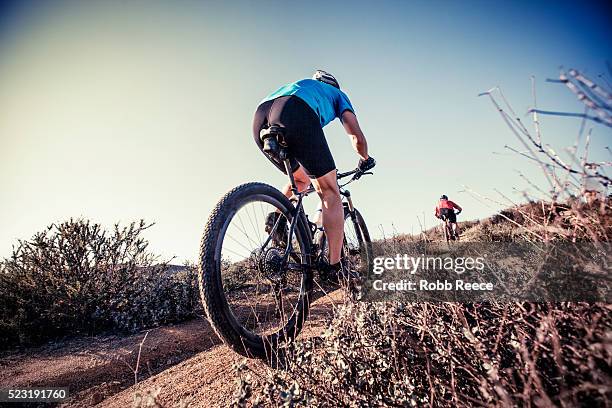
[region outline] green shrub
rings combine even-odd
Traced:
[[[161,262],[147,250],[148,242],[142,238],[142,232],[150,226],[143,221],[124,227],[115,225],[112,231],[105,231],[100,225],[81,219],[51,225],[44,231],[37,233],[28,241],[20,241],[10,257],[0,264],[0,348],[31,345],[48,339],[80,333],[91,334],[108,330],[135,331],[143,328],[180,320],[192,316],[199,304],[195,269],[191,267],[170,270],[166,262]]]

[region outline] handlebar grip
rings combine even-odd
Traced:
[[[358,170],[353,177],[353,180],[358,180],[360,178],[365,175],[373,175],[373,172],[368,171],[364,172]]]

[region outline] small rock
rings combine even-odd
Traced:
[[[91,399],[91,405],[95,405],[98,404],[104,400],[104,399],[103,395],[99,392],[96,392],[92,394]]]

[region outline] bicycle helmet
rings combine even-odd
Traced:
[[[333,86],[339,89],[340,89],[339,83],[338,82],[334,76],[327,72],[322,70],[316,70],[312,78],[313,79]]]
[[[439,198],[442,200],[448,200],[448,197],[445,195],[443,195]]]

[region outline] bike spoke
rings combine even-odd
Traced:
[[[249,213],[249,207],[253,212],[253,205],[249,203],[246,207],[247,211],[246,210],[247,217],[248,215],[249,222],[253,230],[257,235],[259,244],[263,242],[261,238],[261,232],[255,225],[253,219]],[[255,215],[254,211],[252,215]],[[256,215],[255,218],[257,218]]]
[[[228,305],[238,322],[249,331],[257,335],[271,335],[284,328],[295,312],[301,295],[302,271],[293,269],[277,270],[276,265],[280,265],[285,252],[288,244],[279,244],[287,241],[290,221],[284,216],[283,230],[271,230],[270,234],[278,234],[275,239],[269,240],[269,233],[264,232],[266,225],[267,214],[279,211],[271,204],[259,201],[246,204],[238,210],[228,224],[221,250],[221,274]],[[296,264],[303,263],[303,251],[295,235],[289,245],[291,251],[289,259]],[[268,240],[270,241],[264,249],[261,245]]]
[[[231,235],[230,234],[226,234],[226,237],[230,239],[234,242],[239,246],[244,249],[245,249],[247,254],[249,254],[253,251],[249,247],[243,244],[240,240],[235,238]],[[237,255],[240,256],[248,257],[248,255],[244,256],[243,254],[239,254],[235,251],[228,249],[227,250],[231,252],[232,252]]]
[[[242,220],[242,215],[241,217],[240,211],[237,215],[241,226],[243,228],[239,228],[239,229],[249,241],[249,245],[253,243],[255,243],[255,241],[253,241],[249,234],[246,233],[246,229]]]

